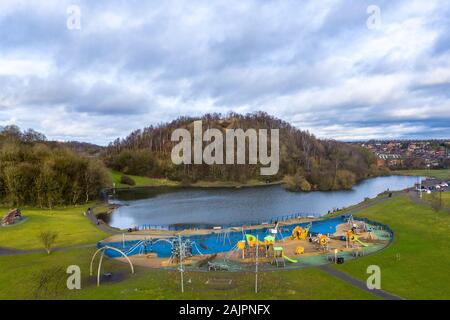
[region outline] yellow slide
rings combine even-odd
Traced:
[[[299,261],[290,258],[283,254],[283,258],[289,262],[293,263],[297,263]]]
[[[364,247],[367,247],[368,245],[368,244],[361,241],[356,237],[355,238],[356,243],[357,242]]]

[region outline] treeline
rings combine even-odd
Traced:
[[[319,140],[308,132],[299,130],[288,123],[262,112],[243,115],[232,113],[226,115],[216,114],[207,114],[200,118],[188,117],[181,117],[169,123],[152,126],[132,132],[129,136],[123,139],[118,139],[105,148],[102,154],[107,166],[127,174],[166,178],[190,183],[198,180],[247,181],[251,179],[261,179],[265,181],[277,181],[284,179],[286,187],[291,190],[331,190],[351,188],[356,182],[362,179],[388,173],[383,169],[379,169],[376,165],[376,157],[370,152],[360,147],[338,142],[331,140]],[[193,124],[194,120],[202,120],[204,130],[215,128],[220,130],[240,128],[246,130],[250,128],[257,129],[280,129],[280,170],[276,176],[260,176],[259,165],[174,165],[171,160],[171,151],[176,142],[171,142],[171,133],[178,128],[184,128],[190,131],[193,140]]]
[[[110,176],[106,168],[101,160],[84,157],[78,155],[68,148],[57,142],[47,142],[45,136],[33,130],[23,132],[16,126],[0,127],[0,203],[17,206],[30,205],[45,208],[51,208],[58,205],[70,205],[84,203],[98,197],[102,188],[111,184]]]

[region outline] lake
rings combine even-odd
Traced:
[[[359,203],[368,197],[374,197],[388,189],[392,191],[399,190],[414,186],[418,181],[419,177],[397,176],[370,178],[354,186],[353,190],[339,191],[316,191],[307,193],[303,192],[296,193],[287,191],[280,185],[249,188],[152,188],[118,191],[110,202],[122,205],[112,215],[109,222],[111,226],[119,228],[127,228],[146,224],[167,226],[172,225],[224,225],[256,220],[259,221],[279,216],[300,213],[325,215],[330,210],[346,207]]]

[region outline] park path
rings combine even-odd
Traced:
[[[86,213],[86,216],[91,222],[93,224],[99,229],[102,231],[111,235],[123,233],[121,230],[112,227],[102,221],[98,219],[97,218],[93,212],[94,210],[89,211],[91,212]],[[95,209],[95,207],[92,208]]]
[[[0,256],[10,256],[26,254],[39,253],[45,253],[47,252],[43,249],[34,249],[24,250],[16,249],[4,248],[0,247]],[[78,249],[91,248],[96,247],[97,244],[85,244],[83,245],[70,246],[64,247],[60,247],[52,248],[51,251],[64,251]]]
[[[417,192],[413,192],[409,194],[409,198],[414,202],[417,204],[429,207],[434,209],[432,203],[423,199],[424,198],[420,198]],[[438,210],[441,211],[442,211],[450,213],[450,208],[443,206]]]
[[[319,267],[319,269],[326,273],[347,283],[362,290],[375,295],[383,299],[388,300],[405,300],[398,296],[383,290],[375,289],[371,290],[367,288],[367,286],[365,282],[355,278],[346,273],[336,269],[330,265],[324,265]]]

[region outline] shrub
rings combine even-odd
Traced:
[[[126,175],[122,175],[120,181],[123,184],[131,186],[135,186],[136,184],[136,182],[130,177]]]

